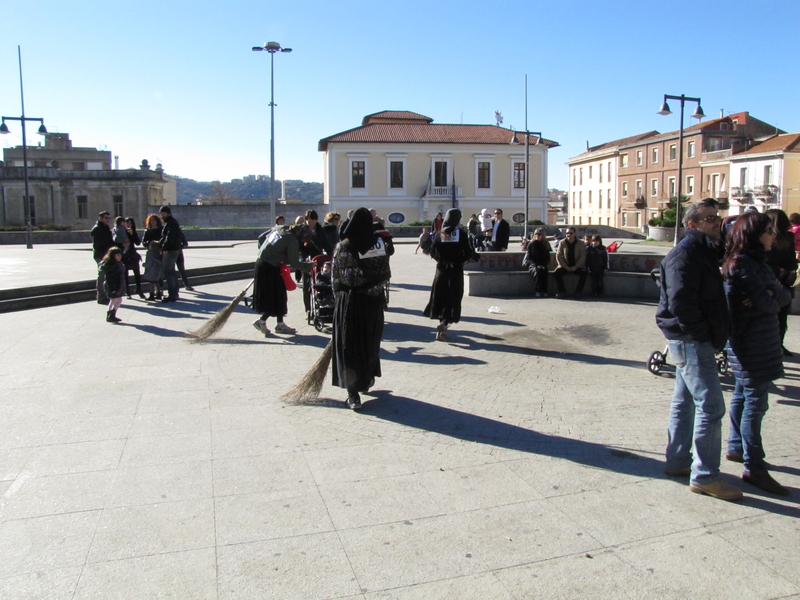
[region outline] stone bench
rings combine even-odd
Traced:
[[[466,271],[468,296],[485,297],[516,296],[521,297],[533,297],[535,293],[533,280],[527,271]],[[604,296],[609,297],[624,297],[657,301],[659,297],[659,288],[648,273],[609,271],[604,278]],[[557,291],[555,279],[551,271],[548,280],[548,294],[554,297]],[[577,277],[569,276],[564,279],[568,292],[573,291],[577,283]],[[584,290],[584,296],[591,296],[591,279],[589,275]]]

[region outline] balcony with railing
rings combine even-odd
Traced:
[[[462,197],[462,189],[458,186],[430,186],[427,190],[426,197],[433,198],[453,198],[454,187],[456,196],[457,197]]]
[[[753,192],[756,197],[767,198],[773,197],[778,189],[778,187],[773,185],[760,185],[754,187]]]

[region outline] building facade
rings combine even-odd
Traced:
[[[588,147],[586,152],[567,161],[569,168],[568,211],[570,223],[577,225],[607,225],[616,227],[619,210],[617,187],[617,170],[619,162],[619,148],[658,135],[657,130],[605,143],[594,147]]]
[[[574,224],[588,224],[588,218],[611,218],[610,225],[640,233],[650,220],[658,215],[678,193],[679,130],[661,134],[653,131],[592,148],[586,153],[570,159],[570,183],[576,175],[576,204],[572,205],[572,186],[570,190],[570,221]],[[684,128],[683,141],[682,194],[691,200],[713,196],[727,210],[729,198],[731,157],[747,150],[760,141],[783,131],[752,117],[745,111],[714,119]],[[602,189],[596,179],[585,179],[586,183],[580,184],[581,168],[585,178],[591,165],[594,172],[605,162],[604,175],[609,176],[608,161],[615,158],[610,174],[614,180],[611,189],[616,196],[615,215],[607,215],[598,211],[597,195]],[[588,202],[588,194],[592,195],[592,204]]]
[[[730,163],[731,186],[729,197],[730,201],[729,214],[741,214],[749,206],[754,206],[761,212],[773,208],[780,208],[789,214],[800,213],[800,132],[774,136],[737,155],[731,156]]]
[[[526,184],[528,188],[528,217],[548,222],[547,150],[559,144],[531,134],[528,139],[528,163],[526,167],[525,133],[490,125],[434,124],[431,118],[409,111],[384,111],[364,117],[361,126],[320,140],[318,149],[324,153],[324,202],[340,213],[363,206],[376,208],[383,218],[395,225],[427,220],[455,205],[466,215],[488,208],[501,208],[507,221],[524,222]]]
[[[160,165],[153,171],[145,159],[139,169],[118,170],[111,167],[111,152],[88,148],[74,148],[67,133],[47,133],[44,146],[28,146],[27,151],[31,222],[32,226],[53,225],[78,229],[91,227],[100,211],[109,211],[115,216],[132,216],[140,221],[155,207],[176,202],[176,182],[164,173]],[[0,226],[21,226],[26,225],[23,151],[22,147],[4,148],[4,160],[0,168]]]

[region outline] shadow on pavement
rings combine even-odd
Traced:
[[[624,448],[540,433],[511,424],[401,396],[396,396],[385,390],[379,390],[367,394],[375,399],[364,403],[362,413],[394,423],[439,434],[461,440],[513,450],[568,460],[586,466],[639,477],[654,478],[663,478],[663,460],[637,454]],[[741,503],[762,510],[797,518],[798,514],[795,506],[773,502],[759,490],[735,480],[731,484],[745,488],[745,497]],[[342,407],[343,403],[322,399],[311,404],[318,406]],[[729,475],[723,474],[724,479],[731,479]],[[793,497],[797,490],[792,490]]]

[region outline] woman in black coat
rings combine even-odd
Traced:
[[[542,228],[537,228],[534,232],[532,240],[527,244],[526,255],[523,261],[523,266],[527,267],[530,275],[534,281],[535,287],[535,297],[547,297],[549,268],[552,250],[550,244],[546,239],[545,230]]]
[[[464,284],[463,264],[470,260],[476,261],[480,259],[469,241],[467,231],[459,225],[462,213],[457,209],[449,209],[441,230],[436,232],[431,248],[431,257],[437,261],[436,271],[431,290],[429,302],[424,311],[425,316],[439,321],[436,338],[439,341],[448,341],[447,328],[449,324],[459,322],[460,318]]]
[[[137,232],[136,225],[134,218],[129,216],[125,220],[126,231],[129,244],[128,248],[123,250],[123,262],[126,268],[126,286],[127,284],[127,271],[132,269],[134,276],[136,292],[141,299],[145,299],[141,286],[141,280],[140,263],[142,259],[135,246],[140,246],[142,243]]]
[[[731,318],[731,333],[727,348],[735,379],[735,387],[729,409],[731,425],[726,458],[732,461],[744,463],[743,480],[771,493],[786,495],[789,491],[772,478],[767,469],[761,434],[761,424],[768,407],[768,391],[770,382],[783,376],[778,314],[781,307],[790,301],[790,294],[777,280],[765,257],[774,244],[776,232],[769,215],[753,212],[740,216],[729,233],[722,270]]]

